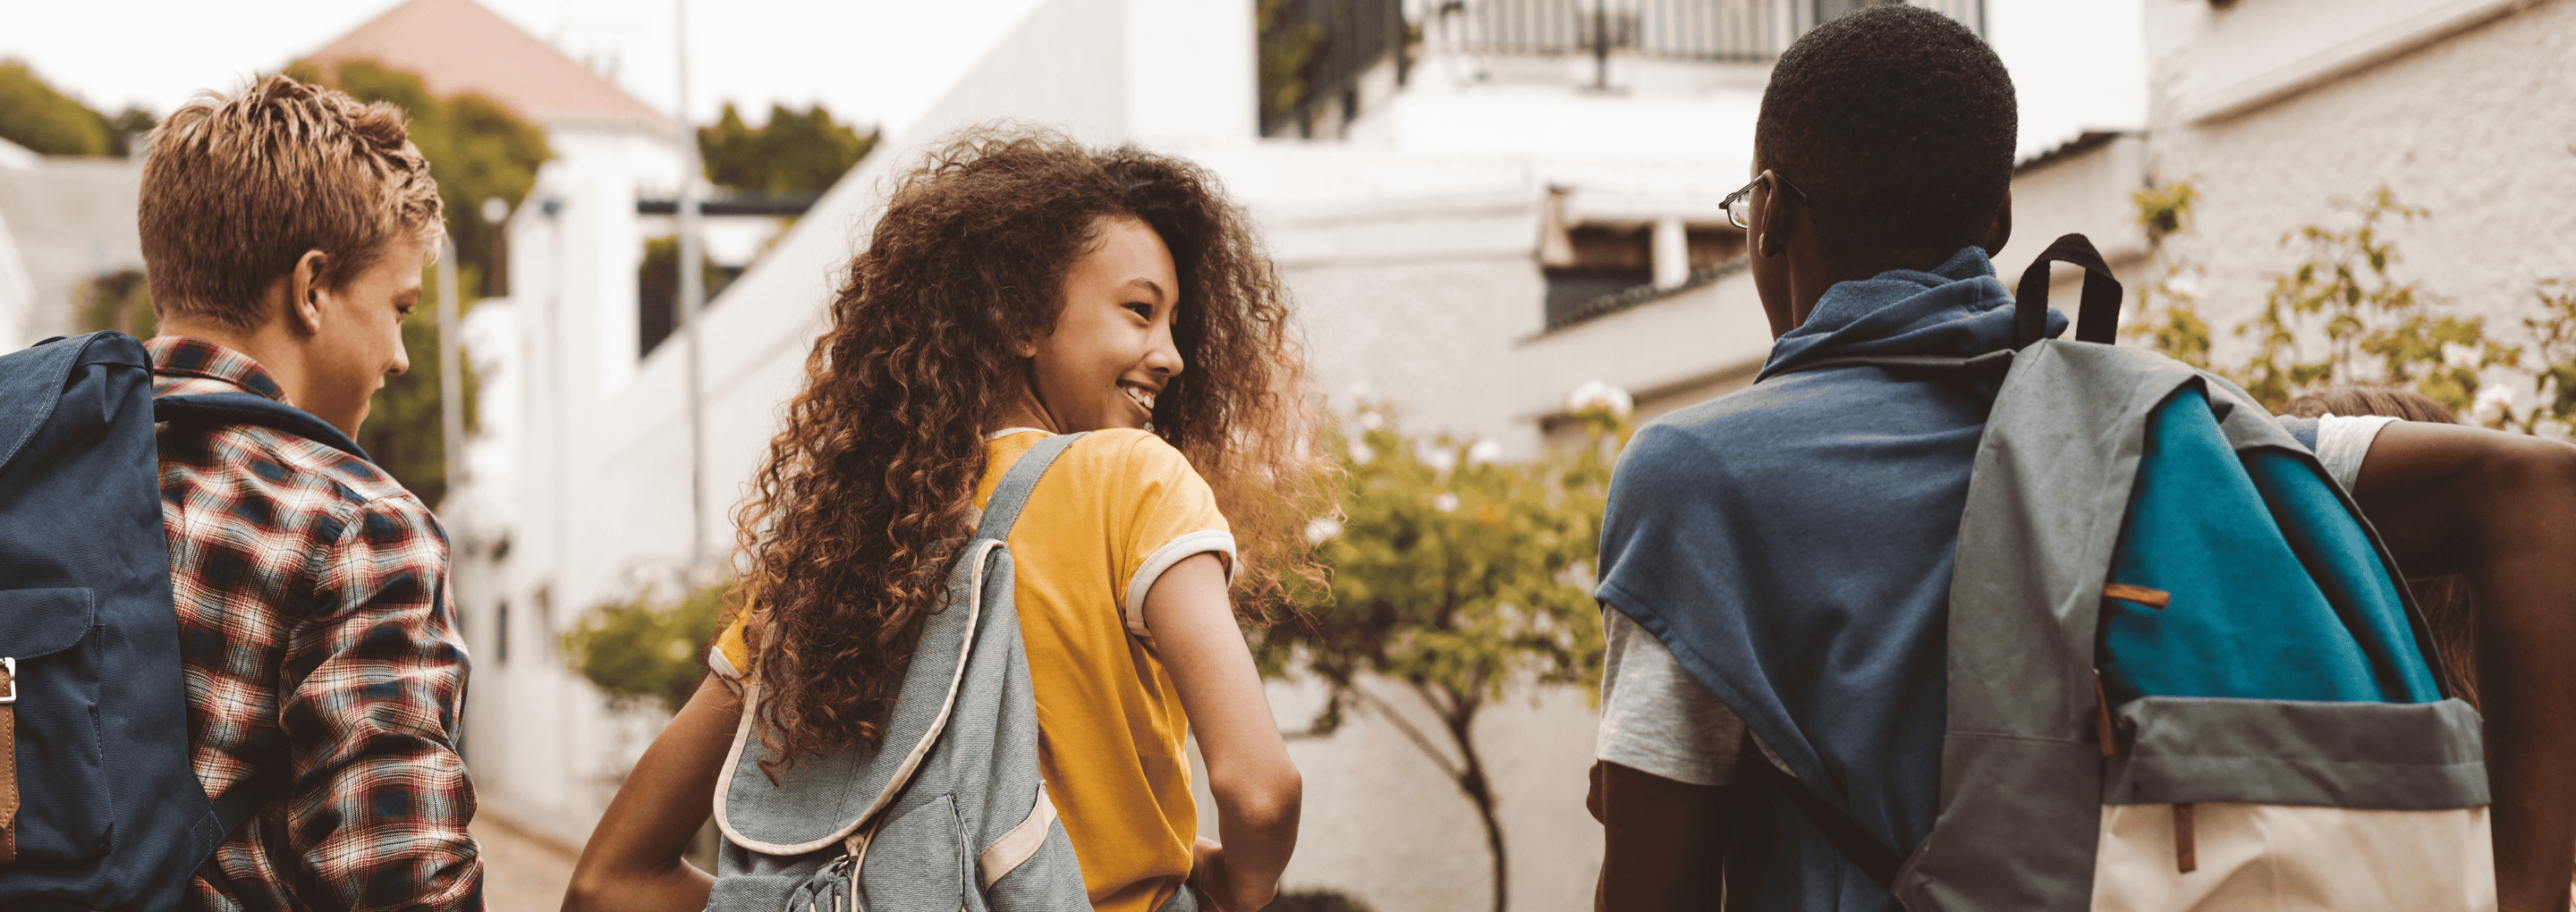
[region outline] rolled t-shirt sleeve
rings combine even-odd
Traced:
[[[1201,553],[1216,553],[1226,566],[1229,582],[1235,572],[1236,544],[1229,525],[1218,508],[1213,492],[1182,454],[1158,437],[1139,433],[1119,460],[1113,490],[1121,490],[1116,500],[1125,510],[1111,510],[1119,602],[1125,627],[1133,635],[1151,636],[1143,617],[1144,599],[1161,575],[1185,559]]]
[[[2320,462],[2337,483],[2347,491],[2354,490],[2361,465],[2377,434],[2396,418],[2385,416],[2339,416],[2328,414],[2318,420],[2316,454]]]
[[[1682,668],[1662,643],[1618,609],[1602,607],[1606,648],[1602,687],[1602,719],[1596,742],[1595,758],[1694,786],[1730,785],[1745,733],[1741,719]]]

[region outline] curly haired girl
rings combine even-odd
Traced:
[[[1189,882],[1219,908],[1248,912],[1268,902],[1294,843],[1301,781],[1277,734],[1228,591],[1253,606],[1275,603],[1288,579],[1317,574],[1299,529],[1326,505],[1329,463],[1314,444],[1313,396],[1279,282],[1244,217],[1196,165],[1129,147],[1094,151],[1054,135],[982,130],[949,142],[901,180],[829,309],[830,319],[737,521],[756,609],[730,626],[710,655],[718,674],[760,683],[759,735],[789,763],[877,739],[926,614],[935,611],[949,565],[1002,472],[1045,435],[1090,430],[1045,474],[1008,541],[1018,570],[1015,595],[1040,719],[1041,774],[1073,845],[1095,908],[1139,912],[1160,908]],[[688,837],[706,820],[715,779],[741,711],[739,698],[713,676],[637,765],[586,847],[566,908],[703,908],[708,877],[679,860]],[[1184,742],[1195,727],[1223,840],[1199,839]]]

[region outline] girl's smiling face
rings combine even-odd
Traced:
[[[1062,286],[1063,302],[1051,334],[1022,344],[1020,354],[1030,359],[1036,403],[1018,410],[1011,423],[1062,433],[1119,428],[1144,428],[1151,419],[1156,399],[1185,366],[1171,335],[1179,289],[1174,261],[1162,238],[1142,221],[1127,216],[1102,220],[1096,245],[1068,268]]]

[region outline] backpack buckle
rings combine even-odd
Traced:
[[[6,688],[5,694],[0,694],[0,705],[14,704],[17,700],[16,685],[17,670],[14,657],[0,657],[0,678],[5,678]]]

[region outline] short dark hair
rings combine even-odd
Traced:
[[[1771,169],[1807,195],[1830,260],[1845,267],[1899,261],[1929,269],[1961,248],[1982,242],[2010,187],[2017,133],[2014,87],[2001,60],[1977,34],[1950,18],[1920,7],[1888,5],[1864,9],[1821,24],[1784,51],[1772,72],[1756,123],[1755,152],[1757,167]]]

